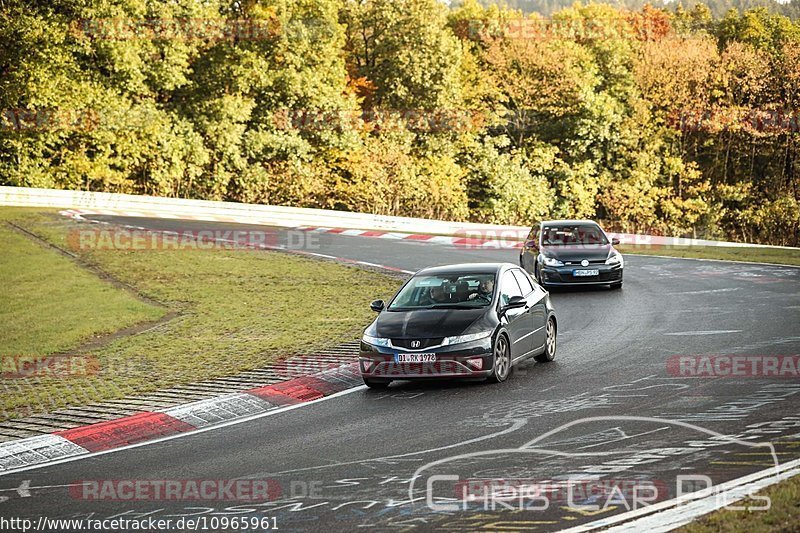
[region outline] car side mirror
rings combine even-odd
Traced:
[[[379,299],[379,300],[372,301],[370,305],[370,309],[376,312],[381,312],[385,307],[385,303],[384,301]]]
[[[611,244],[614,246],[620,245],[620,239],[615,237],[611,239]]]
[[[500,308],[500,313],[503,314],[510,309],[521,308],[527,306],[527,301],[525,297],[521,296],[512,296],[507,304]]]

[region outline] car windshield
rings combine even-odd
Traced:
[[[608,240],[600,228],[596,225],[582,224],[563,224],[558,225],[547,225],[542,228],[542,244],[548,246],[583,245],[603,245],[608,244]]]
[[[495,276],[492,272],[484,274],[459,274],[438,276],[426,275],[416,276],[406,284],[387,309],[391,311],[418,309],[457,308],[470,309],[484,307],[490,304],[494,293]]]

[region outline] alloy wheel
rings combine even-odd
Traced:
[[[546,326],[546,351],[550,359],[554,358],[556,351],[556,330],[554,322],[552,319],[549,319]]]
[[[510,361],[508,343],[504,335],[498,335],[495,345],[494,356],[494,377],[496,381],[504,381],[508,375],[510,367]]]

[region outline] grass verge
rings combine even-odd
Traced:
[[[800,265],[800,249],[756,248],[709,246],[673,246],[633,245],[622,245],[617,247],[622,254],[657,255],[681,258],[691,258],[725,260],[793,265]]]
[[[771,509],[764,511],[736,511],[728,509],[722,509],[701,518],[690,524],[679,529],[679,533],[712,533],[721,532],[742,533],[757,532],[784,533],[800,531],[800,476],[796,476],[790,479],[769,487],[762,491],[758,492],[758,496],[767,496],[771,498]],[[746,500],[736,503],[739,507],[754,507],[763,506],[764,502],[760,500]]]
[[[156,320],[166,313],[164,309],[141,301],[125,291],[117,288],[52,250],[45,247],[7,225],[0,223],[0,241],[4,250],[0,257],[0,321],[3,325],[0,335],[0,350],[4,356],[46,355],[72,348],[84,340],[142,322]]]
[[[163,308],[144,303],[127,291],[102,280],[73,261],[4,226],[0,229],[4,248],[0,262],[0,316],[4,321],[0,343],[0,356],[31,354],[44,357],[57,351],[79,350],[82,343],[138,322],[155,320],[169,311],[179,316],[130,335],[122,335],[84,351],[97,365],[97,372],[92,375],[3,379],[0,389],[0,420],[139,393],[188,382],[230,375],[262,366],[279,359],[355,338],[373,315],[367,304],[371,299],[390,296],[400,283],[396,278],[330,262],[322,262],[274,252],[226,250],[126,250],[78,251],[79,258],[135,289],[139,294],[163,304]],[[68,248],[68,236],[77,228],[96,228],[67,219],[54,212],[16,208],[0,208],[0,225],[9,220],[62,248]]]

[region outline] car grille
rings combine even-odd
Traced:
[[[414,339],[394,339],[393,337],[392,342],[393,346],[401,348],[417,350],[421,350],[433,346],[441,345],[443,338]],[[420,342],[420,346],[412,346],[412,342]]]
[[[383,377],[418,377],[448,375],[469,375],[473,372],[462,364],[456,361],[448,360],[444,360],[431,363],[405,363],[383,362],[378,364],[372,372],[372,375]]]
[[[621,270],[615,270],[613,271],[600,272],[599,276],[585,277],[576,277],[571,274],[572,273],[560,275],[564,281],[593,282],[615,281],[621,278]]]
[[[616,270],[605,271],[601,271],[598,276],[584,277],[583,276],[577,277],[573,276],[571,272],[543,272],[543,274],[545,281],[556,282],[596,283],[612,282],[620,280],[622,277],[622,269],[614,269]]]
[[[601,259],[599,260],[589,260],[589,264],[591,265],[596,264],[605,264],[606,259]],[[581,264],[581,260],[577,260],[575,261],[566,261],[565,260],[564,265],[579,265]]]

